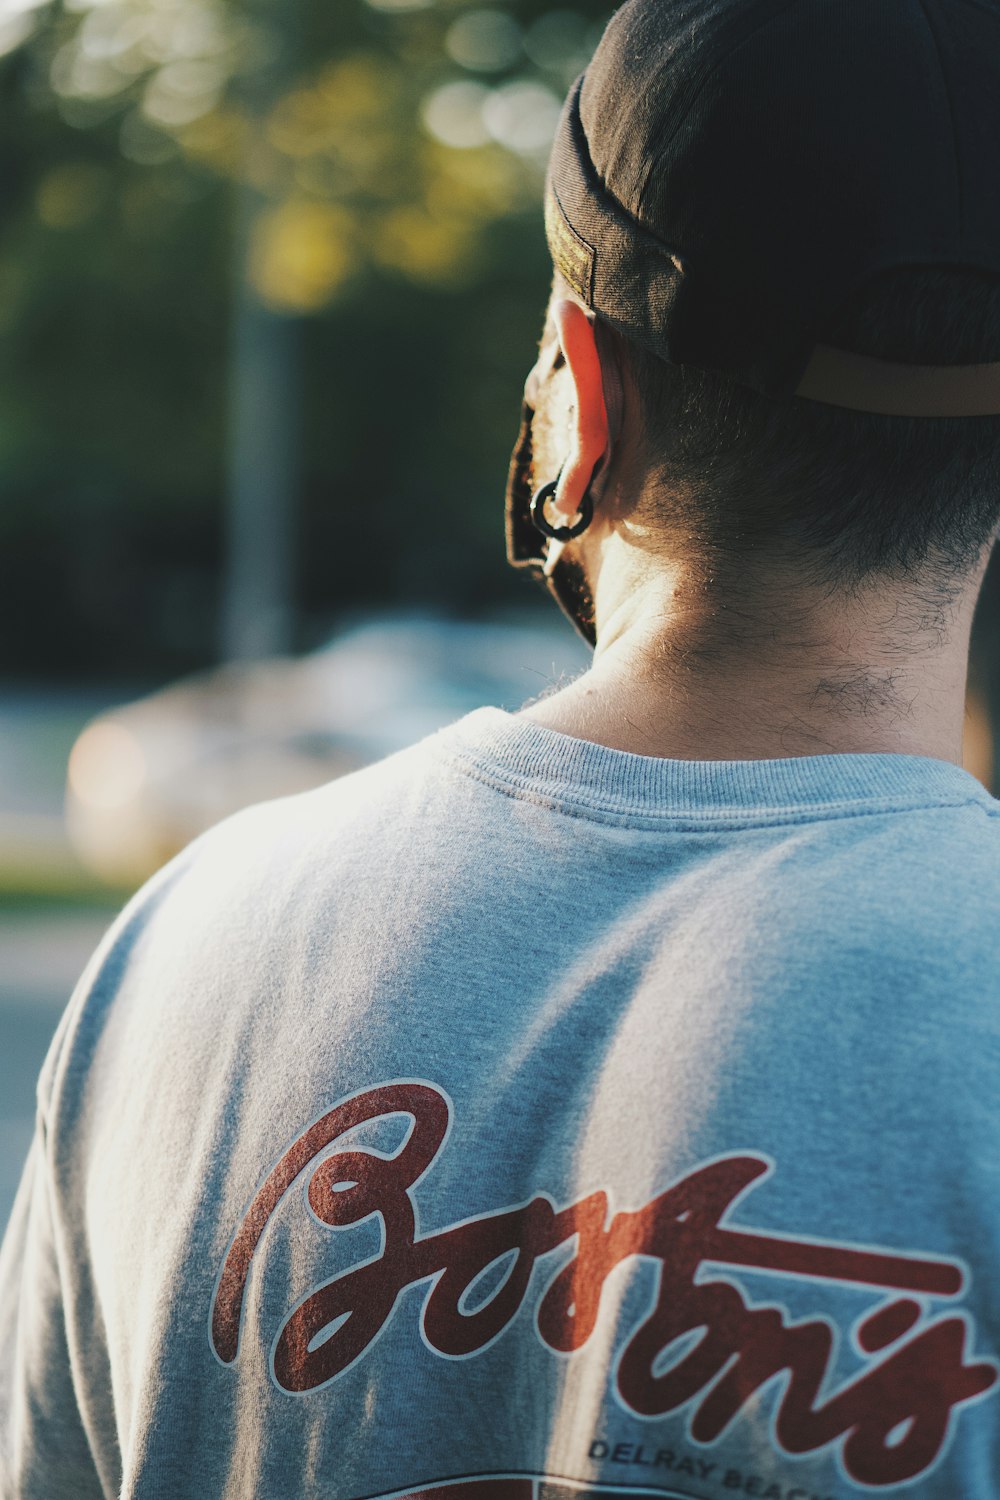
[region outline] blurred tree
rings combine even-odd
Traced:
[[[353,0],[223,4],[210,0],[73,0],[24,12],[16,34],[0,34],[0,162],[8,169],[8,214],[0,240],[3,340],[0,352],[0,468],[7,500],[0,523],[0,670],[174,671],[209,660],[215,649],[223,557],[227,424],[261,432],[226,399],[229,352],[240,340],[231,268],[241,254],[252,302],[280,326],[302,345],[299,397],[290,372],[280,388],[300,412],[302,493],[297,540],[298,645],[308,643],[350,606],[425,599],[467,608],[524,597],[524,585],[504,570],[500,496],[524,373],[531,360],[549,272],[539,214],[543,167],[562,92],[595,40],[609,7],[585,3],[579,10]]]

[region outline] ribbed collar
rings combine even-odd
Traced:
[[[796,820],[976,803],[995,811],[1000,805],[968,771],[947,761],[922,756],[885,753],[837,754],[762,760],[678,760],[645,756],[613,749],[560,733],[498,708],[488,707],[474,711],[427,742],[465,770],[509,793],[573,810],[617,819],[662,822],[748,822]]]

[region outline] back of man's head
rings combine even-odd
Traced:
[[[667,363],[603,322],[600,342],[627,374],[641,410],[644,461],[655,481],[648,488],[651,522],[674,556],[680,546],[697,570],[727,576],[770,558],[787,558],[819,583],[851,589],[885,577],[936,580],[945,590],[972,570],[1000,520],[1000,416],[926,418],[856,411],[799,397],[779,403],[722,373]],[[1000,275],[941,267],[903,267],[878,274],[819,334],[824,343],[884,360],[926,366],[966,366],[1000,360]]]
[[[821,588],[858,589],[892,577],[955,593],[976,569],[1000,519],[1000,199],[994,165],[1000,133],[1000,2],[911,5],[904,0],[839,0],[836,5],[789,0],[628,0],[614,15],[592,60],[568,95],[552,152],[546,188],[546,231],[560,285],[594,316],[601,354],[620,368],[639,408],[642,458],[652,482],[641,486],[653,543],[685,561],[688,576],[732,585],[782,563]],[[544,565],[550,589],[579,625],[586,612],[571,553],[561,569],[533,545],[525,507],[512,483],[508,496],[508,557],[517,566]]]

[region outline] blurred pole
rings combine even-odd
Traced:
[[[251,271],[255,232],[274,202],[258,185],[257,162],[247,159],[237,188],[229,374],[225,554],[220,647],[224,660],[244,660],[289,652],[294,644],[296,523],[301,489],[301,319],[269,310],[255,293]],[[302,50],[302,0],[250,0],[246,10],[255,18],[266,41],[265,60],[242,82],[242,101],[250,118],[263,122],[292,79]],[[252,130],[246,147],[250,153],[259,148]]]
[[[257,299],[247,272],[255,224],[270,202],[246,183],[236,190],[240,193],[230,364],[227,482],[227,516],[221,649],[225,660],[242,660],[291,652],[294,643],[296,523],[301,485],[301,320],[272,312]]]

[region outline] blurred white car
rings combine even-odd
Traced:
[[[124,886],[139,883],[213,822],[251,803],[315,787],[409,745],[482,705],[515,709],[588,666],[591,653],[565,623],[464,622],[421,614],[367,618],[341,633],[327,645],[303,657],[227,665],[198,674],[91,720],[78,738],[69,757],[66,796],[67,832],[77,854],[91,872]]]

